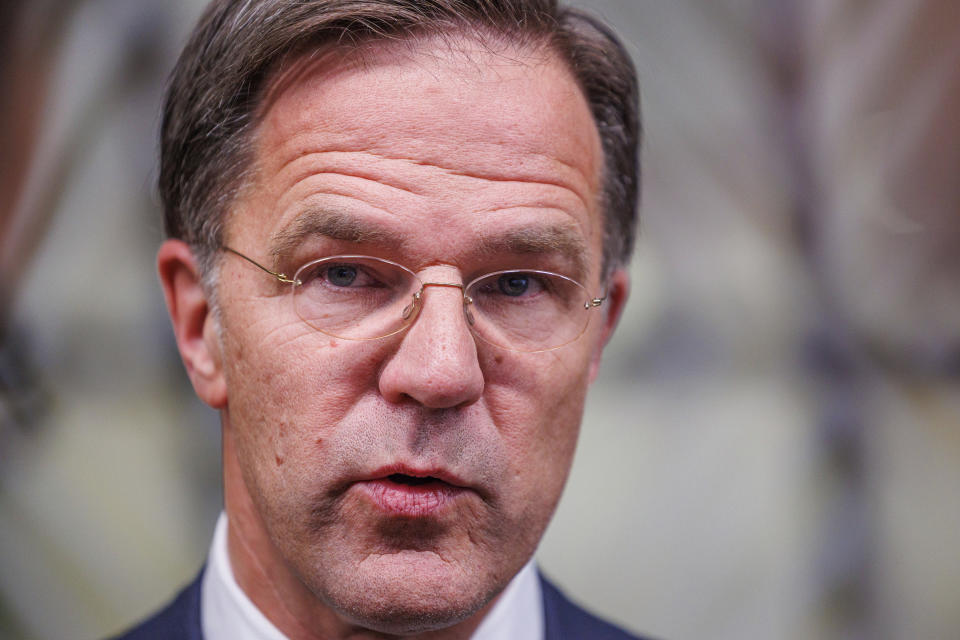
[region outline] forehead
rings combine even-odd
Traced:
[[[392,223],[401,220],[423,224],[429,216],[446,215],[452,229],[458,222],[483,223],[483,213],[499,208],[520,207],[532,218],[537,208],[557,226],[575,226],[591,246],[599,241],[599,190],[602,160],[599,138],[588,106],[573,77],[561,61],[545,50],[492,49],[467,39],[457,43],[438,39],[415,43],[380,43],[297,61],[277,76],[266,98],[256,139],[256,172],[252,191],[256,206],[227,223],[239,228],[257,228],[261,242],[291,226],[300,213],[296,203],[326,190],[350,198],[362,191],[365,204],[390,210]]]

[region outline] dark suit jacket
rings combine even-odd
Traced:
[[[570,602],[556,587],[541,575],[545,621],[545,640],[643,640],[603,621]],[[203,640],[200,619],[201,572],[199,576],[188,586],[164,609],[138,626],[119,636],[114,640]]]

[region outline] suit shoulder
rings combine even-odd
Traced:
[[[200,596],[203,570],[199,575],[187,586],[164,608],[139,624],[115,637],[111,640],[165,640],[171,638],[181,638],[185,640],[203,640],[200,619]]]
[[[652,640],[648,638],[637,636],[629,632],[601,619],[570,601],[559,589],[541,574],[541,583],[543,594],[546,632],[545,636],[547,640]]]

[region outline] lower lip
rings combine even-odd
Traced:
[[[418,485],[408,485],[394,482],[387,479],[377,479],[363,482],[358,485],[380,510],[395,516],[416,518],[435,514],[451,504],[459,496],[469,490],[439,481],[435,481]]]

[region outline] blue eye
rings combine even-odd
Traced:
[[[528,276],[518,273],[502,274],[498,280],[498,287],[500,292],[508,296],[515,297],[520,296],[527,292],[530,283]]]
[[[358,274],[357,268],[349,265],[334,265],[326,269],[326,279],[330,284],[341,287],[347,287],[354,283]]]

